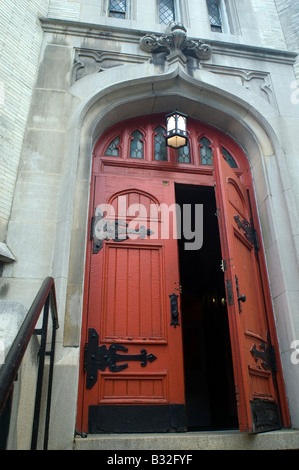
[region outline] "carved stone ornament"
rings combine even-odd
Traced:
[[[192,56],[203,60],[207,60],[211,57],[212,49],[211,47],[200,40],[192,40],[187,38],[186,29],[181,23],[172,23],[170,27],[170,34],[168,34],[157,37],[153,34],[149,34],[143,37],[140,41],[140,46],[143,51],[148,52],[158,52],[166,49],[169,52],[168,59],[175,54],[182,54],[185,56]]]

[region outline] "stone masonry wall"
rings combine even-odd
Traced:
[[[251,0],[254,11],[256,15],[256,21],[257,27],[261,40],[262,46],[266,47],[270,47],[274,49],[286,49],[285,40],[281,25],[279,16],[276,7],[274,0]]]
[[[299,52],[299,2],[292,0],[275,0],[276,5],[277,9],[284,32],[286,43],[290,51]],[[298,57],[295,66],[295,71],[298,82],[299,80],[299,59]]]
[[[31,98],[32,91],[35,81],[43,36],[43,32],[37,17],[47,15],[49,0],[1,0],[0,17],[0,139],[0,242],[5,241],[6,227],[10,214],[22,145]]]

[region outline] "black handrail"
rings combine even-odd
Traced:
[[[45,359],[45,356],[50,356],[48,390],[45,424],[44,443],[44,450],[46,450],[48,445],[48,438],[50,411],[55,348],[56,329],[59,328],[54,278],[48,277],[44,281],[29,310],[14,341],[0,370],[0,414],[4,411],[6,404],[12,393],[13,385],[18,373],[18,371],[32,335],[41,335],[37,381],[32,433],[31,446],[31,450],[37,449],[37,442],[41,401],[43,375]],[[48,325],[49,311],[51,311],[52,325],[52,333],[51,348],[50,352],[46,352],[46,345]],[[41,313],[43,309],[43,317],[42,328],[34,329]]]

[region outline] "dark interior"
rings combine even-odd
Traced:
[[[182,292],[181,297],[181,319],[183,335],[185,382],[187,425],[188,430],[206,430],[237,429],[238,425],[234,387],[234,381],[227,311],[225,300],[224,275],[221,269],[221,251],[214,188],[208,187],[176,184],[176,201],[181,207],[181,214],[183,214],[182,204],[192,204],[192,213],[194,213],[194,204],[203,204],[203,246],[196,251],[184,249],[185,240],[183,236],[178,240],[179,247],[180,279]],[[182,216],[182,229],[184,220]]]

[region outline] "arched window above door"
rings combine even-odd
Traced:
[[[213,153],[210,140],[205,137],[202,137],[199,142],[200,142],[200,161],[202,165],[206,165],[210,166],[212,165]]]
[[[224,157],[224,158],[228,164],[231,168],[237,168],[237,166],[236,162],[230,153],[223,147],[222,148],[222,153]]]
[[[135,130],[131,135],[130,150],[130,158],[143,159],[144,157],[144,152],[143,135],[139,130]]]
[[[240,148],[233,139],[217,130],[201,122],[191,118],[187,119],[188,137],[188,145],[177,150],[166,146],[165,115],[149,115],[136,117],[116,124],[106,131],[96,144],[94,154],[101,159],[112,159],[122,164],[145,166],[149,165],[154,168],[173,169],[180,168],[184,171],[202,171],[212,174],[213,170],[213,159],[222,157],[231,168],[239,175],[244,174],[244,168],[248,169],[248,161]]]
[[[119,156],[119,148],[120,138],[119,136],[115,138],[114,138],[107,147],[105,153],[105,155],[110,156]]]
[[[160,126],[159,126],[154,129],[155,134],[154,137],[154,159],[160,161],[167,161],[167,150],[165,136],[166,131],[165,131],[164,127]]]

